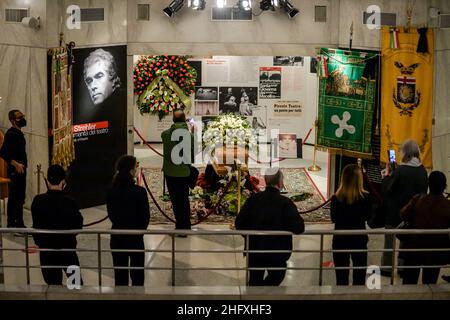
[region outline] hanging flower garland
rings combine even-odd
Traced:
[[[160,119],[173,110],[177,108],[189,108],[191,102],[190,95],[194,93],[197,78],[197,74],[195,69],[189,66],[187,60],[187,56],[166,56],[141,56],[135,65],[133,78],[134,84],[134,93],[138,98],[138,107],[141,114],[149,113],[158,115]]]

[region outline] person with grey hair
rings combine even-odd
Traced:
[[[284,187],[283,180],[283,175],[281,170],[268,169],[264,177],[266,185],[265,191],[253,195],[246,201],[242,209],[236,218],[235,223],[236,230],[288,231],[297,234],[303,233],[305,229],[304,221],[300,215],[293,201],[288,198],[281,195],[280,190]],[[257,268],[260,270],[250,270],[249,286],[277,286],[281,284],[285,276],[287,263],[291,255],[292,248],[293,248],[291,235],[281,236],[249,236],[249,243],[245,245],[250,250],[286,251],[278,253],[249,253],[249,268]],[[263,277],[267,269],[268,277]],[[267,268],[279,268],[269,270]]]
[[[401,164],[392,171],[389,162],[383,172],[384,177],[381,186],[383,200],[386,208],[385,225],[385,229],[395,229],[401,222],[400,211],[416,194],[426,194],[428,187],[427,171],[422,164],[420,158],[420,149],[417,143],[413,140],[408,139],[400,147]],[[386,266],[381,271],[382,275],[391,276],[392,270],[388,266],[392,266],[392,252],[384,251],[382,258],[382,266]],[[393,235],[386,235],[384,249],[392,250],[393,244]],[[403,266],[403,259],[400,253],[398,266]],[[402,247],[402,242],[399,246]]]
[[[84,71],[83,75],[85,83],[87,87],[92,101],[94,105],[99,105],[105,101],[117,90],[121,87],[121,81],[118,75],[118,71],[116,63],[112,54],[109,52],[102,49],[98,49],[90,53],[91,54],[84,60]]]

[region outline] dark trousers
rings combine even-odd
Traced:
[[[80,265],[78,257],[76,252],[40,252],[40,261],[42,274],[45,281],[48,285],[62,285],[63,272],[67,274],[67,266],[78,266]],[[51,267],[53,266],[61,266],[58,268],[45,268],[47,267]],[[81,284],[83,283],[81,280]]]
[[[367,252],[333,252],[333,259],[335,267],[350,267],[350,259],[352,262],[352,267],[362,267],[367,266]],[[367,241],[356,242],[343,240],[343,242],[339,241],[333,241],[333,250],[367,250]],[[336,285],[349,285],[349,277],[350,269],[340,269],[335,271],[336,277]],[[353,285],[365,285],[366,277],[366,269],[353,269]]]
[[[442,252],[404,252],[405,266],[428,266],[443,265],[447,263],[442,260]],[[421,270],[422,269],[422,284],[436,284],[440,273],[440,268],[406,268],[403,271],[403,284],[418,284],[419,275]]]
[[[145,252],[112,252],[113,263],[114,267],[123,267],[127,268],[131,267],[138,268],[144,268],[145,260]],[[132,286],[144,286],[145,276],[144,269],[114,269],[115,285],[118,286],[128,286],[130,276],[132,282]],[[119,237],[111,236],[111,249],[130,250],[145,250],[144,242],[142,236],[134,237],[128,240],[125,236]]]
[[[9,191],[7,207],[7,227],[13,227],[20,228],[25,227],[23,219],[23,206],[25,202],[26,178],[26,174],[20,174],[14,173],[9,175],[11,181],[9,184]]]
[[[172,204],[175,217],[176,221],[176,229],[191,229],[191,224],[190,217],[191,215],[189,197],[189,177],[175,177],[165,176],[166,181],[168,190]]]
[[[287,259],[284,257],[279,258],[266,255],[266,256],[259,254],[256,258],[255,255],[250,255],[249,260],[249,268],[280,268],[280,270],[267,270],[268,275],[264,277],[266,270],[249,270],[249,286],[279,286],[285,278],[287,263],[286,264]]]

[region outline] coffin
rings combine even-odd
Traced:
[[[227,174],[226,166],[230,167],[237,162],[239,162],[247,165],[249,156],[248,155],[248,148],[236,146],[230,147],[223,146],[223,147],[215,149],[214,154],[215,159],[212,163],[213,167],[215,171],[219,176],[223,176]]]

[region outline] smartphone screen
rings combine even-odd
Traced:
[[[395,150],[392,150],[392,149],[388,151],[389,162],[392,163],[396,163],[396,155]]]

